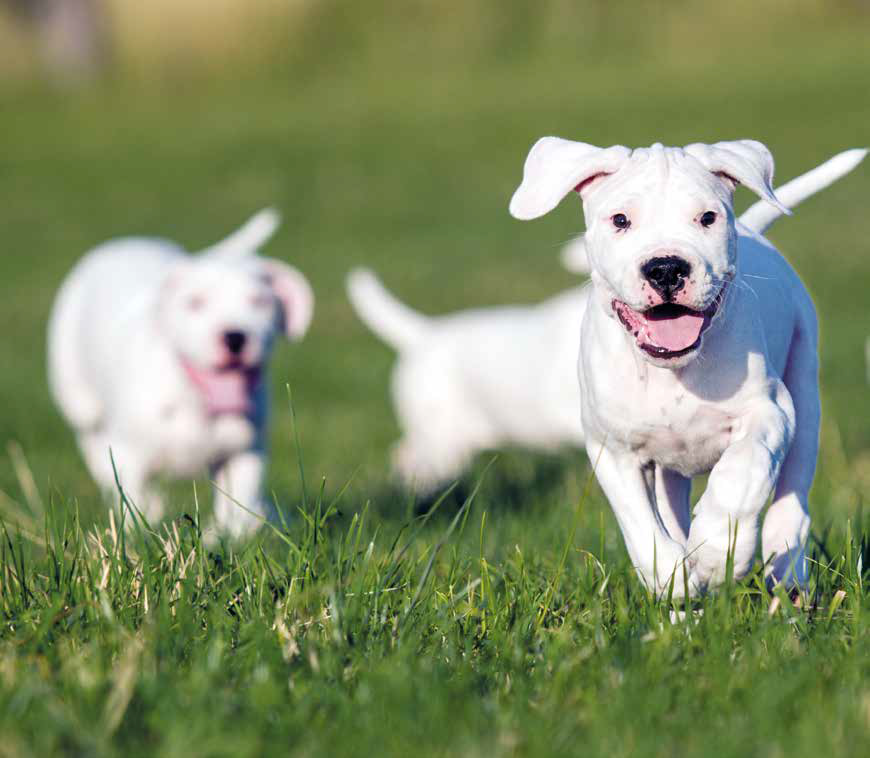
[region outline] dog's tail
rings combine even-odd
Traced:
[[[821,190],[829,186],[850,172],[861,163],[868,151],[864,149],[851,149],[838,154],[815,168],[775,189],[775,194],[784,206],[791,209]],[[766,201],[762,200],[755,203],[737,219],[746,227],[759,234],[764,234],[776,220],[782,216],[783,212]],[[562,264],[568,271],[581,274],[589,273],[590,268],[584,235],[579,235],[564,246],[560,255]]]
[[[239,257],[256,253],[274,234],[280,225],[281,219],[280,213],[274,208],[269,207],[263,209],[257,213],[238,229],[222,240],[201,251],[205,254],[231,258]]]
[[[791,209],[852,171],[867,155],[867,149],[852,149],[840,153],[813,169],[776,188],[775,193],[783,205]],[[740,216],[739,221],[751,230],[762,234],[779,218],[783,215],[781,211],[764,201],[758,201]]]
[[[428,319],[398,300],[386,289],[374,273],[367,268],[356,268],[349,273],[346,283],[349,299],[360,318],[370,329],[384,341],[399,352],[419,342],[422,336],[428,329]]]

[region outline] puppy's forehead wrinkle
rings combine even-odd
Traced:
[[[664,188],[667,184],[669,176],[669,153],[661,143],[656,143],[650,147],[650,157],[659,180]]]
[[[655,143],[648,147],[641,147],[633,149],[629,157],[629,161],[650,162],[654,163],[658,167],[666,166],[663,170],[667,170],[666,165],[672,163],[684,163],[689,157],[681,147],[665,146],[661,143]]]
[[[636,207],[646,199],[644,194],[636,192],[631,192],[624,194],[621,191],[617,196],[609,199],[603,210],[602,215],[609,217],[614,214],[620,212],[624,212]]]
[[[593,204],[603,198],[618,197],[608,204],[619,203],[626,206],[631,202],[656,203],[662,205],[697,206],[697,210],[705,210],[710,206],[728,213],[730,208],[730,194],[724,186],[692,156],[677,147],[667,147],[657,144],[647,148],[636,148],[619,169],[595,185],[587,198]]]

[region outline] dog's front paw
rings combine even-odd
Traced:
[[[268,520],[269,506],[263,501],[255,501],[254,503],[241,505],[234,502],[223,508],[216,509],[215,520],[203,532],[203,538],[207,545],[214,545],[221,539],[227,539],[235,541],[241,541],[251,536]]]
[[[754,542],[750,545],[726,530],[724,533],[710,536],[702,540],[697,535],[690,532],[687,562],[691,569],[689,581],[703,592],[716,587],[725,582],[729,575],[735,579],[743,578],[749,571],[753,562]]]
[[[687,562],[687,555],[682,545],[675,541],[669,540],[656,540],[652,563],[639,571],[641,578],[647,587],[660,597],[670,596],[675,599],[683,598],[688,588],[689,597],[698,594],[698,588],[690,579],[691,570]],[[687,588],[687,577],[689,580]]]
[[[757,517],[745,508],[727,508],[722,506],[723,497],[716,497],[708,488],[695,507],[695,516],[691,524],[687,545],[688,561],[692,569],[692,579],[703,589],[713,589],[723,583],[727,578],[740,579],[749,572],[754,561],[758,535]]]

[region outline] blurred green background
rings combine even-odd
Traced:
[[[346,302],[342,279],[351,265],[370,264],[404,299],[430,313],[504,302],[534,302],[577,281],[559,268],[558,249],[583,224],[576,201],[535,223],[520,224],[506,213],[527,149],[538,136],[554,134],[604,145],[672,144],[749,137],[765,141],[776,157],[780,181],[804,171],[841,149],[870,144],[870,5],[858,0],[736,0],[721,4],[702,2],[435,1],[233,0],[70,1],[58,22],[52,0],[0,2],[0,101],[3,139],[0,151],[0,321],[3,325],[0,442],[21,446],[40,490],[77,498],[84,509],[97,514],[96,492],[47,393],[44,365],[44,326],[54,291],[75,260],[92,246],[115,235],[148,234],[175,238],[194,250],[218,239],[266,204],[284,213],[284,226],[265,252],[295,263],[309,276],[318,297],[313,328],[301,345],[277,349],[272,374],[275,391],[271,487],[291,501],[300,490],[285,384],[293,390],[307,475],[335,490],[351,477],[361,498],[387,491],[388,447],[398,434],[387,394],[392,354],[361,327]],[[865,379],[864,340],[870,333],[870,241],[864,231],[870,194],[870,166],[866,165],[777,225],[770,235],[805,278],[821,310],[825,418],[822,464],[814,498],[824,519],[836,518],[866,497],[870,475],[870,392]],[[511,452],[497,464],[494,476],[535,485],[540,467],[557,472],[559,502],[574,500],[585,461],[580,453],[553,461]],[[16,500],[22,495],[12,456],[0,456],[0,489]],[[518,494],[531,505],[538,493]],[[741,190],[740,208],[753,199]]]

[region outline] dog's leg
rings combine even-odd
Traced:
[[[161,493],[147,482],[143,481],[139,484],[134,484],[135,490],[130,490],[125,486],[125,493],[130,501],[134,503],[136,507],[152,527],[161,521],[165,512],[165,501]],[[127,518],[128,527],[132,526],[134,520]]]
[[[445,361],[443,349],[400,357],[393,375],[392,394],[402,436],[395,445],[392,452],[393,471],[403,486],[423,496],[429,495],[458,478],[478,450],[481,424],[479,409],[464,399],[460,377],[445,367],[453,361]]]
[[[785,386],[777,380],[772,388],[774,398],[757,405],[747,415],[735,422],[734,439],[711,471],[706,489],[696,506],[689,533],[687,549],[692,570],[692,580],[700,587],[711,588],[722,583],[726,577],[729,554],[733,556],[733,577],[740,578],[751,569],[757,542],[759,517],[771,493],[791,442],[794,430],[794,407]]]
[[[255,531],[261,524],[267,513],[262,497],[262,487],[265,470],[265,454],[259,450],[248,450],[233,456],[226,460],[215,472],[214,512],[217,530],[232,537],[242,537]]]
[[[80,433],[78,440],[79,445],[92,476],[98,485],[104,497],[116,507],[120,507],[119,481],[126,497],[145,517],[151,525],[161,519],[165,509],[165,504],[159,492],[149,485],[147,467],[139,454],[130,451],[125,445],[110,441],[107,435],[97,432]],[[128,517],[124,520],[129,529],[132,525],[134,520]]]
[[[80,450],[91,475],[103,492],[108,493],[116,489],[115,485],[114,474],[110,453],[110,444],[105,435],[97,432],[80,432],[77,438]]]
[[[790,353],[784,380],[792,396],[795,408],[796,424],[795,436],[780,473],[772,503],[764,519],[762,531],[762,556],[768,563],[768,581],[771,585],[781,581],[790,586],[804,586],[807,575],[804,552],[810,524],[808,509],[808,493],[813,480],[817,460],[819,441],[820,407],[818,381],[818,356],[814,339],[808,339],[809,330],[798,333]]]
[[[421,495],[428,495],[442,486],[450,484],[460,476],[472,457],[472,453],[456,439],[454,445],[450,445],[447,438],[425,440],[403,437],[395,446],[393,452],[393,466],[404,487]]]
[[[164,499],[151,483],[147,463],[141,456],[124,450],[120,448],[116,451],[113,447],[113,454],[115,461],[119,480],[127,502],[132,504],[152,527],[163,518],[165,507]],[[120,506],[120,495],[117,491],[116,484],[113,479],[114,498],[116,505]],[[126,528],[131,529],[136,521],[128,514],[125,520]]]
[[[654,469],[649,465],[645,466],[633,455],[616,453],[595,442],[591,442],[586,446],[589,457],[594,464],[596,477],[611,505],[622,532],[629,555],[643,582],[657,594],[666,594],[673,578],[673,597],[683,597],[685,587],[682,568],[686,555],[684,547],[668,536],[662,523],[656,516],[654,502],[656,485]]]
[[[669,536],[678,542],[685,545],[687,541],[691,521],[690,504],[691,480],[671,470],[656,465],[655,476],[655,485],[656,503],[659,515]]]

